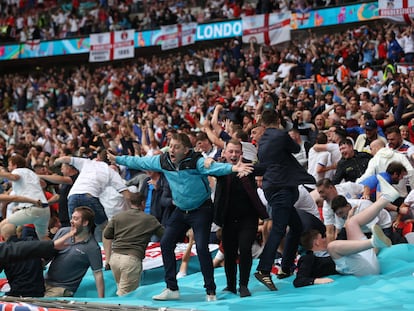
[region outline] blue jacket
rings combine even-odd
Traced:
[[[204,166],[204,159],[200,153],[191,151],[188,156],[179,163],[177,168],[171,161],[168,153],[163,154],[150,157],[122,156],[116,157],[116,163],[132,168],[142,170],[149,170],[163,172],[170,186],[172,193],[173,202],[180,210],[192,210],[198,208],[207,200],[211,198],[211,191],[208,179],[208,175],[222,176],[232,173],[232,165],[227,163],[213,163],[208,170]]]

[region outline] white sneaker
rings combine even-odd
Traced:
[[[385,199],[390,202],[392,202],[399,198],[400,196],[397,190],[380,175],[377,175],[378,181],[380,185],[381,192],[381,196]]]
[[[179,271],[176,276],[176,279],[179,279],[184,277],[188,275],[187,274],[183,272]]]
[[[215,294],[207,294],[206,299],[208,302],[215,301],[217,300],[217,298]]]
[[[174,291],[169,289],[170,288],[166,288],[158,295],[153,296],[152,299],[155,300],[160,300],[164,301],[169,300],[177,300],[180,298],[179,291],[177,290]]]
[[[376,224],[371,227],[372,235],[372,244],[374,247],[379,249],[382,248],[390,247],[391,245],[392,244],[390,239],[385,235],[383,231],[379,225]]]

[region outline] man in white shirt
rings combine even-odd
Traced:
[[[331,158],[331,154],[327,151],[321,151],[317,152],[313,146],[309,151],[308,158],[308,173],[314,177],[316,181],[318,181],[328,176],[327,174],[332,168]],[[316,138],[316,144],[327,144],[327,137],[325,133],[319,132]]]
[[[351,182],[347,182],[336,185],[334,185],[330,179],[325,178],[321,180],[316,183],[317,191],[320,197],[324,200],[323,205],[322,211],[323,213],[324,223],[327,229],[327,237],[328,241],[332,241],[336,239],[335,222],[335,216],[333,211],[331,207],[332,200],[338,195],[342,195],[348,199],[354,198],[355,199],[361,196],[364,190],[363,185],[358,184]]]
[[[67,163],[79,170],[79,176],[75,181],[68,195],[68,202],[69,216],[72,214],[74,209],[79,206],[89,206],[95,213],[95,223],[102,231],[106,224],[108,219],[103,206],[99,200],[99,196],[103,193],[107,186],[111,186],[124,196],[125,200],[129,202],[129,192],[127,187],[119,174],[109,167],[107,163],[105,163],[106,157],[106,151],[103,151],[98,154],[96,161],[88,159],[68,156],[61,157],[55,160],[55,164]]]
[[[1,226],[6,223],[11,223],[17,226],[27,224],[34,224],[39,239],[42,239],[46,237],[48,233],[48,224],[50,217],[50,211],[47,200],[41,187],[39,177],[32,171],[26,167],[26,159],[17,154],[12,156],[11,156],[8,162],[8,168],[9,172],[1,171],[0,173],[0,177],[6,178],[12,181],[12,187],[14,195],[27,197],[39,202],[38,204],[28,203],[21,203],[17,204],[16,211],[7,218],[1,222]]]
[[[345,223],[348,217],[349,212],[353,209],[353,216],[359,213],[367,208],[373,204],[370,200],[350,199],[347,200],[343,195],[339,195],[333,199],[331,206],[335,214],[335,229],[339,232],[338,239],[346,239]],[[369,236],[371,232],[370,228],[376,224],[380,226],[383,231],[385,235],[391,238],[392,232],[392,223],[391,216],[386,209],[382,209],[376,217],[375,217],[369,222],[361,227],[362,232]]]

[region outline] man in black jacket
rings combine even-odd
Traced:
[[[222,227],[222,240],[224,251],[224,266],[226,275],[227,285],[225,290],[236,294],[237,264],[237,259],[239,259],[239,289],[240,297],[251,296],[248,286],[249,279],[252,263],[252,246],[256,238],[258,229],[258,217],[264,219],[268,218],[267,212],[257,193],[257,187],[253,176],[251,175],[239,178],[236,173],[217,177],[217,181],[214,204],[214,223]],[[223,155],[227,163],[237,164],[242,156],[242,145],[237,139],[231,139],[226,145]]]
[[[342,180],[346,181],[355,182],[357,178],[361,177],[365,171],[368,165],[369,160],[373,157],[369,153],[363,152],[359,152],[354,150],[352,141],[349,139],[343,139],[339,144],[339,149],[343,158],[338,162],[335,174],[332,180],[334,184],[339,184]]]
[[[298,262],[298,270],[295,278],[292,284],[296,287],[302,287],[317,284],[323,284],[333,282],[333,279],[325,277],[331,275],[338,274],[335,268],[335,263],[329,255],[327,251],[327,242],[326,235],[321,234],[318,230],[312,229],[303,233],[301,239],[301,244],[306,251],[306,254],[301,256]]]
[[[67,247],[66,240],[74,235],[76,231],[72,230],[70,232],[58,239],[53,241],[46,240],[40,241],[21,241],[13,243],[0,243],[0,265],[3,265],[10,261],[19,261],[29,259],[27,258],[46,257],[44,258],[50,257],[54,254],[55,250],[61,250]]]
[[[0,264],[0,270],[4,270],[11,290],[5,294],[8,296],[23,297],[43,297],[45,289],[43,273],[43,268],[42,261],[40,257],[32,258],[20,262],[10,261]],[[12,224],[5,224],[1,229],[1,236],[6,240],[6,244],[16,243],[23,240],[18,238],[16,232],[16,226]]]
[[[298,247],[300,238],[302,231],[302,224],[294,205],[299,196],[298,189],[298,185],[303,184],[315,184],[314,178],[308,174],[295,158],[293,154],[300,151],[300,146],[292,140],[288,133],[280,129],[280,115],[274,110],[265,110],[261,116],[262,125],[266,128],[264,133],[259,142],[258,154],[259,164],[255,166],[255,174],[259,175],[263,174],[263,191],[272,211],[272,227],[268,239],[262,252],[255,277],[272,291],[277,290],[271,278],[270,273],[280,242],[285,235],[287,227],[289,226],[289,231],[286,236],[283,258],[282,269],[283,273],[289,275],[292,273],[292,268]]]

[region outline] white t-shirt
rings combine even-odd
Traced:
[[[47,203],[47,200],[41,187],[39,178],[34,172],[27,168],[16,168],[10,173],[21,176],[17,181],[12,181],[12,188],[15,195],[24,196],[35,200],[39,200],[43,203]],[[22,207],[27,206],[29,203],[18,203],[17,206]]]
[[[363,185],[352,182],[345,182],[334,186],[338,194],[344,196],[347,200],[359,198],[362,194],[364,189]],[[335,225],[335,215],[331,207],[331,203],[324,200],[323,205],[323,216],[325,225]]]
[[[327,146],[327,151],[330,152],[331,156],[331,160],[332,164],[337,164],[342,157],[341,153],[339,149],[339,145],[335,143],[329,143],[325,146]],[[334,175],[336,171],[337,170],[329,170],[325,175],[326,178],[332,178]]]
[[[297,201],[295,202],[294,207],[297,209],[299,209],[311,214],[320,219],[320,215],[316,204],[312,197],[303,185],[299,185],[298,188],[299,192],[299,196]],[[267,207],[270,218],[271,218],[271,211],[268,206],[268,202],[265,196],[262,188],[257,188],[257,192],[260,199],[263,205]]]
[[[308,173],[310,174],[314,177],[316,181],[318,181],[324,178],[327,172],[317,173],[317,169],[318,165],[325,167],[331,165],[331,153],[327,151],[318,152],[314,150],[313,146],[309,151],[308,160]]]
[[[383,229],[391,227],[392,221],[391,216],[387,210],[383,209],[378,215],[378,216],[374,218],[367,224],[361,227],[362,232],[367,233],[371,232],[370,228],[375,224],[377,224]],[[373,204],[370,200],[349,199],[348,202],[352,207],[356,207],[354,214],[355,215],[359,213]],[[343,228],[346,220],[335,215],[335,227],[339,230]]]
[[[70,163],[73,166],[79,170],[79,176],[75,181],[67,197],[74,194],[84,194],[88,193],[94,197],[99,197],[107,186],[112,186],[117,192],[121,192],[127,189],[127,187],[119,174],[112,169],[104,162],[81,158],[72,157]]]
[[[320,215],[318,209],[318,208],[314,200],[310,194],[303,185],[299,185],[298,187],[299,193],[299,197],[294,206],[297,209],[299,209],[311,214],[320,219]]]
[[[99,200],[103,207],[108,218],[109,219],[110,219],[115,215],[124,210],[127,210],[128,205],[127,204],[123,195],[119,193],[116,189],[111,186],[107,186],[104,190],[99,197]]]

